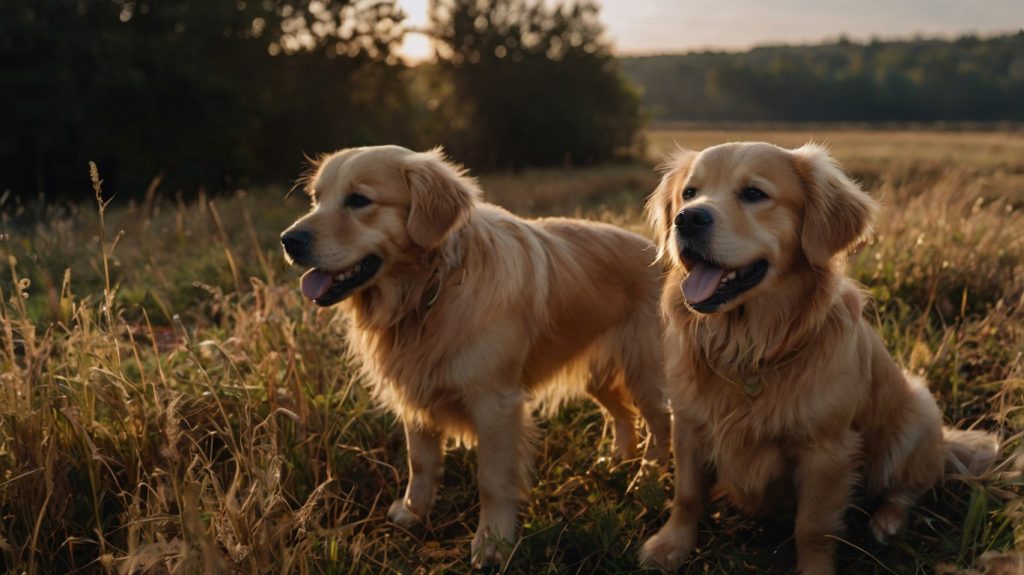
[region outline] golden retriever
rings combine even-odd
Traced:
[[[313,208],[280,236],[289,261],[310,269],[300,280],[303,295],[322,307],[342,302],[351,322],[349,342],[379,399],[400,417],[407,437],[409,478],[406,494],[391,506],[388,518],[407,527],[425,520],[434,502],[447,436],[476,442],[481,519],[471,547],[475,566],[499,562],[516,536],[518,507],[527,490],[530,469],[533,401],[546,387],[559,397],[583,387],[613,416],[615,454],[628,459],[637,450],[636,411],[644,417],[654,437],[647,455],[668,457],[671,418],[663,394],[662,324],[659,309],[662,269],[654,266],[655,246],[641,236],[608,225],[568,219],[524,220],[481,200],[477,184],[436,150],[419,154],[393,145],[342,150],[320,161],[308,183]]]
[[[901,371],[863,315],[867,295],[844,272],[846,252],[869,232],[876,205],[820,146],[808,145],[791,151],[764,143],[730,143],[697,152],[683,151],[669,161],[663,180],[649,200],[646,213],[657,234],[660,255],[670,257],[673,267],[663,292],[662,307],[668,321],[666,344],[668,392],[674,419],[675,492],[668,523],[644,544],[640,559],[647,565],[674,570],[696,545],[698,523],[711,479],[717,479],[717,491],[745,511],[769,512],[781,501],[796,504],[795,535],[799,572],[818,574],[834,572],[834,535],[843,529],[843,516],[858,480],[881,502],[870,520],[873,533],[880,541],[902,530],[909,507],[941,478],[945,461],[957,458],[975,470],[989,464],[996,455],[996,438],[985,433],[944,430],[939,410],[924,381]]]

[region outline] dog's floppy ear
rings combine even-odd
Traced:
[[[414,154],[406,160],[403,169],[406,181],[411,193],[411,204],[407,227],[408,234],[416,244],[425,249],[433,249],[441,245],[448,236],[464,224],[481,193],[474,179],[465,175],[465,170],[447,161],[442,149],[439,147],[427,152]]]
[[[796,168],[806,192],[806,197],[801,234],[802,250],[813,267],[827,267],[837,254],[844,253],[865,237],[870,232],[877,205],[842,169],[823,146],[809,144],[793,150]]]
[[[644,209],[644,214],[655,235],[655,239],[658,249],[657,257],[659,261],[668,251],[676,208],[674,200],[676,195],[682,193],[677,187],[685,180],[697,153],[690,150],[681,149],[668,158],[658,167],[658,171],[662,173],[662,178],[659,184],[652,194],[648,196]]]

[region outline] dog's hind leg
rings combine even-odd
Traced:
[[[635,458],[637,447],[636,422],[637,411],[629,392],[625,387],[621,372],[609,361],[605,366],[591,364],[589,372],[589,378],[586,388],[588,393],[611,414],[614,424],[614,458],[621,460]]]
[[[865,464],[865,477],[870,492],[883,494],[883,501],[872,515],[870,525],[873,534],[878,541],[883,542],[902,531],[906,523],[908,511],[923,494],[933,487],[942,475],[945,449],[943,441],[941,413],[922,379],[907,375],[908,392],[900,402],[900,414],[891,422],[872,430],[870,444],[874,449],[868,452]]]
[[[942,467],[952,465],[955,472],[970,475],[979,474],[991,464],[998,452],[998,443],[995,436],[979,431],[964,431],[947,428],[935,429],[941,424],[938,413],[932,400],[928,397],[917,401],[926,417],[916,423],[919,427],[916,433],[921,439],[914,448],[894,470],[890,488],[886,491],[883,503],[872,515],[870,526],[873,534],[879,542],[886,542],[888,538],[899,533],[905,525],[908,511],[925,492],[932,488],[942,475]]]
[[[622,368],[625,385],[646,423],[651,437],[645,458],[661,462],[667,461],[671,444],[671,417],[666,398],[666,381],[661,320],[656,312],[647,313],[638,311],[634,313],[630,321],[618,335],[619,358]]]
[[[425,521],[433,505],[442,473],[444,435],[439,431],[416,427],[405,421],[405,431],[407,442],[407,456],[410,476],[404,497],[394,502],[388,510],[388,520],[407,528]]]
[[[934,486],[941,476],[943,460],[942,455],[941,437],[936,438],[930,437],[914,448],[911,454],[898,464],[890,485],[885,491],[882,503],[872,514],[870,525],[873,536],[880,542],[885,543],[889,538],[901,532],[906,524],[908,511],[922,495]]]
[[[870,524],[871,531],[877,541],[884,543],[891,537],[901,532],[906,525],[908,512],[922,495],[932,488],[941,476],[942,454],[940,445],[922,444],[898,469],[890,487],[886,490],[882,504],[872,514]]]

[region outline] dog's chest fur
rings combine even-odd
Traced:
[[[867,402],[870,388],[870,362],[864,349],[839,340],[848,327],[845,323],[853,319],[846,306],[840,305],[832,311],[838,317],[822,324],[820,330],[790,350],[759,362],[740,362],[708,352],[706,335],[684,328],[690,337],[679,337],[681,351],[669,365],[669,380],[674,382],[672,401],[675,409],[698,425],[702,457],[717,474],[719,488],[737,505],[755,513],[782,499],[792,485],[792,474],[801,449],[813,441],[853,427],[858,413]],[[746,334],[730,333],[734,340]]]
[[[505,366],[507,370],[516,370],[516,359],[496,357],[495,351],[512,348],[505,343],[521,336],[498,324],[481,330],[465,326],[462,339],[436,333],[438,326],[425,322],[423,326],[405,329],[400,326],[388,331],[352,330],[352,348],[358,357],[375,396],[388,408],[408,419],[425,425],[452,428],[469,427],[468,394],[473,392],[473,387],[494,380],[486,374],[479,373],[481,366]],[[454,343],[449,346],[437,346],[436,341],[441,336]]]

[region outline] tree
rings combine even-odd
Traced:
[[[439,112],[450,130],[443,137],[455,156],[476,166],[520,168],[527,165],[564,164],[585,164],[608,160],[633,147],[640,125],[639,96],[623,79],[604,39],[597,6],[591,2],[550,6],[540,1],[529,5],[526,0],[437,0],[431,5],[432,35],[438,42],[439,71],[451,88]]]
[[[97,160],[109,190],[130,194],[143,191],[150,179],[163,171],[166,185],[192,190],[201,185],[216,189],[252,181],[287,180],[299,171],[303,152],[314,153],[349,145],[410,138],[411,129],[401,120],[410,108],[393,51],[402,35],[401,16],[393,0],[274,0],[9,0],[0,23],[0,93],[0,190],[56,196],[87,192],[87,160]]]

